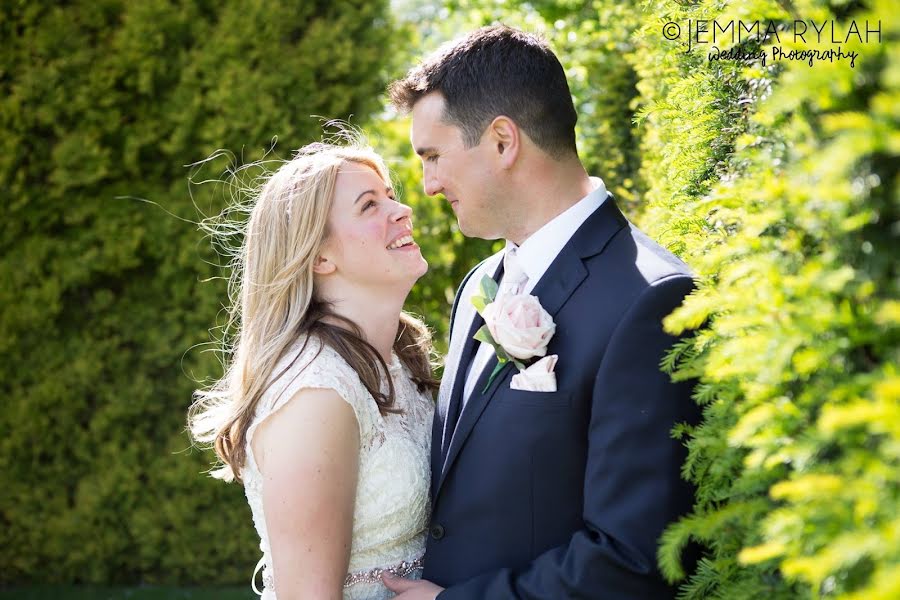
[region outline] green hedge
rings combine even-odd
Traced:
[[[900,593],[900,426],[897,330],[900,316],[896,262],[900,153],[900,18],[889,2],[753,2],[650,3],[633,58],[640,79],[643,175],[647,205],[640,220],[650,232],[681,253],[700,272],[703,287],[667,322],[673,331],[707,322],[696,343],[682,347],[669,363],[678,376],[700,376],[697,400],[704,405],[705,424],[686,433],[690,452],[684,473],[699,486],[694,513],[668,530],[659,556],[667,575],[680,579],[679,552],[690,538],[704,543],[709,550],[698,571],[681,585],[684,598],[896,598]],[[791,35],[744,44],[744,51],[768,51],[768,64],[707,60],[708,48],[689,51],[662,37],[662,23],[704,19],[724,23],[739,19],[773,21],[789,28],[794,19],[835,20],[839,31],[846,31],[851,21],[881,23],[882,43],[850,41],[842,50],[859,52],[853,68],[848,61],[772,62],[771,45],[793,48]]]
[[[227,486],[203,476],[212,456],[192,450],[183,426],[195,381],[219,374],[214,354],[201,352],[226,296],[222,281],[200,282],[222,273],[205,262],[217,261],[195,226],[169,216],[159,207],[192,221],[221,209],[222,186],[200,186],[189,193],[187,164],[225,148],[235,151],[237,163],[260,158],[275,135],[280,156],[322,134],[316,115],[360,119],[380,108],[393,32],[386,1],[341,0],[326,2],[94,1],[5,3],[0,24],[0,185],[5,211],[0,238],[0,389],[4,398],[0,425],[0,584],[38,582],[248,582],[259,545],[240,486]],[[210,174],[219,177],[225,162],[216,161]],[[124,196],[146,198],[160,206],[128,200]]]

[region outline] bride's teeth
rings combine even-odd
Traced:
[[[404,245],[413,243],[413,239],[412,236],[405,236],[398,239],[388,246],[388,249],[395,249],[400,247]]]

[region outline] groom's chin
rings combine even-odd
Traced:
[[[487,235],[484,229],[484,223],[471,223],[466,220],[461,218],[457,214],[457,221],[460,232],[466,237],[471,238],[477,238],[487,240],[499,239],[502,236],[496,235],[491,237]]]

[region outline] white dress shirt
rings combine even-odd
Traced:
[[[607,190],[603,181],[595,176],[590,178],[594,187],[593,191],[562,213],[547,223],[529,237],[518,247],[511,241],[506,241],[506,250],[516,248],[517,259],[528,278],[521,293],[529,294],[571,238],[584,222],[607,198]],[[492,346],[479,341],[478,350],[468,367],[462,401],[463,410],[476,383],[491,357],[495,354]]]

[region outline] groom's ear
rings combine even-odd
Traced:
[[[508,169],[512,167],[518,156],[521,146],[521,135],[518,126],[509,118],[503,115],[495,117],[490,124],[487,131],[490,142],[495,150],[501,168]]]

